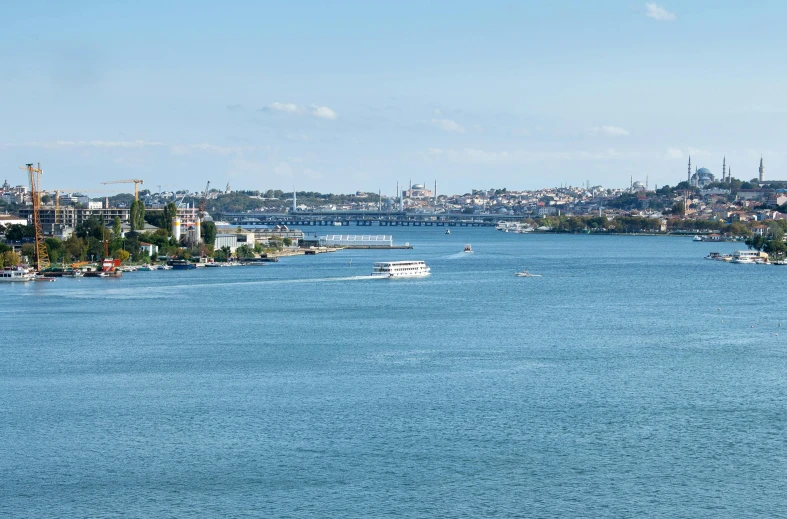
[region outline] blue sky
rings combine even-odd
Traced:
[[[473,188],[525,189],[586,182],[610,187],[627,185],[630,177],[662,186],[685,178],[687,157],[719,174],[725,154],[735,176],[746,179],[756,176],[760,153],[765,157],[766,178],[787,178],[787,160],[781,145],[787,135],[787,70],[783,66],[787,2],[763,0],[746,4],[738,1],[645,2],[621,0],[557,1],[413,2],[5,2],[0,11],[0,162],[10,183],[23,183],[19,165],[40,160],[45,171],[44,188],[100,188],[103,180],[142,177],[148,187],[200,189],[208,179],[215,187],[230,183],[234,189],[298,189],[328,192],[395,191],[396,182],[438,182],[439,192],[466,192]]]

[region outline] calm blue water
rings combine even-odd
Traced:
[[[732,252],[736,244],[699,244],[683,238],[514,235],[486,229],[455,229],[450,237],[429,228],[393,230],[396,243],[413,243],[412,251],[351,251],[286,259],[266,267],[131,273],[119,280],[63,279],[51,284],[0,285],[0,475],[0,517],[164,516],[169,517],[633,517],[758,517],[782,515],[787,507],[787,320],[783,292],[787,268],[702,261],[708,251]],[[367,280],[373,260],[425,259],[434,274],[425,280]],[[514,278],[522,267],[544,277]],[[472,243],[475,254],[461,254],[464,243]]]

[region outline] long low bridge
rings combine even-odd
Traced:
[[[233,224],[242,225],[277,225],[300,226],[348,226],[353,224],[357,226],[436,226],[483,227],[494,226],[500,221],[520,221],[525,217],[521,215],[443,213],[372,212],[368,211],[332,211],[316,212],[275,213],[257,212],[231,212],[223,213],[222,218]]]

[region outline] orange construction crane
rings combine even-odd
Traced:
[[[40,188],[40,178],[43,171],[40,167],[40,163],[35,167],[30,163],[24,167],[28,172],[30,185],[34,231],[35,233],[35,257],[36,271],[40,272],[50,266],[50,262],[43,233],[40,216],[41,195]]]
[[[135,200],[139,201],[138,200],[138,184],[144,184],[144,181],[141,179],[127,179],[125,180],[118,180],[103,182],[101,183],[105,185],[109,184],[128,183],[134,183],[134,190]]]

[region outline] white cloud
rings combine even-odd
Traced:
[[[592,135],[619,136],[626,136],[630,134],[626,129],[619,127],[606,125],[604,126],[590,128],[589,133]]]
[[[658,21],[673,21],[677,18],[675,14],[654,3],[645,3],[646,11],[646,15],[651,18]]]
[[[440,119],[436,118],[431,120],[432,125],[442,130],[447,132],[458,133],[462,134],[466,131],[464,126],[452,120],[448,119]]]
[[[299,108],[296,104],[288,103],[284,103],[274,102],[267,106],[266,108],[272,111],[291,113],[297,113],[301,110]]]
[[[268,112],[274,112],[283,113],[301,116],[309,116],[322,119],[333,120],[338,119],[338,114],[332,109],[326,106],[311,105],[307,107],[298,105],[293,103],[286,103],[274,102],[264,107],[261,111]]]
[[[326,119],[333,120],[337,119],[337,115],[335,111],[327,107],[323,106],[311,106],[308,110],[308,114],[314,117]]]

